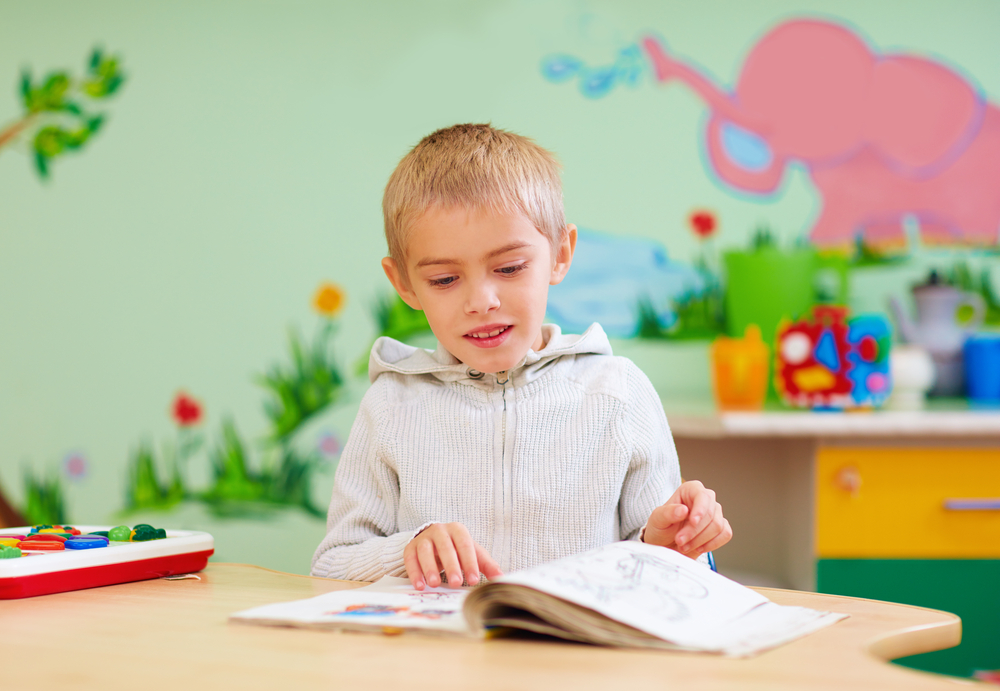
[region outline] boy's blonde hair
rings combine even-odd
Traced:
[[[483,124],[460,124],[434,132],[422,139],[400,162],[390,177],[383,196],[384,225],[389,254],[405,277],[406,240],[409,229],[418,218],[432,207],[462,207],[504,214],[523,214],[555,247],[562,238],[565,226],[558,162],[552,154],[528,138]]]

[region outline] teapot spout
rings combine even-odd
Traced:
[[[902,337],[903,342],[910,343],[919,343],[916,327],[909,315],[895,296],[890,296],[889,305],[894,317],[898,330],[899,335]]]

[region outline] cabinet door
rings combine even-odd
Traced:
[[[818,592],[897,602],[948,611],[962,617],[963,642],[954,648],[898,659],[897,663],[922,670],[961,676],[971,676],[975,670],[1000,669],[1000,560],[962,559],[939,559],[921,560],[899,559],[820,559],[817,564],[817,588]]]

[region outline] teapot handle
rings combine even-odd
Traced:
[[[973,331],[980,327],[985,319],[986,311],[986,305],[982,296],[976,293],[967,292],[964,295],[959,307],[968,305],[973,311],[972,316],[961,325],[962,329],[967,332]]]

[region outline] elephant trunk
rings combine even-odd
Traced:
[[[660,42],[655,37],[646,37],[642,43],[652,63],[657,80],[663,82],[678,80],[684,83],[705,101],[712,113],[706,133],[709,158],[716,173],[729,185],[754,194],[770,194],[777,188],[784,174],[785,159],[773,151],[768,142],[760,133],[767,131],[767,126],[743,112],[733,95],[720,89],[695,68],[669,56]]]
[[[732,95],[720,89],[696,69],[685,63],[677,60],[668,55],[660,41],[654,37],[645,37],[642,42],[652,64],[658,82],[665,82],[677,79],[685,84],[703,99],[712,112],[726,120],[732,121],[747,129],[758,129],[748,119],[735,102]]]

